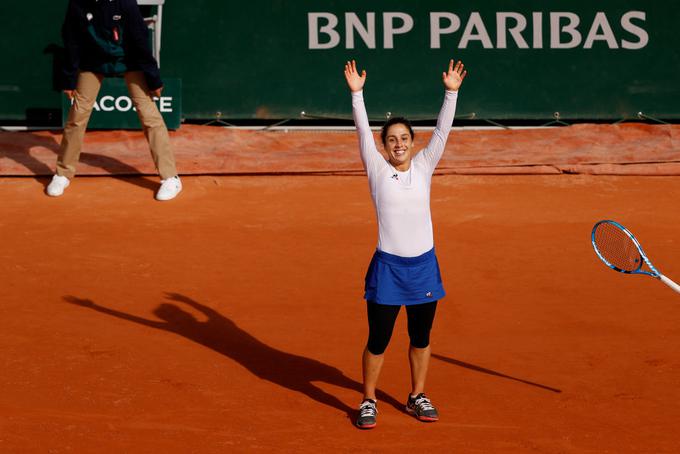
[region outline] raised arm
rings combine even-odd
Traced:
[[[442,73],[442,81],[446,90],[444,100],[438,117],[437,124],[427,147],[421,152],[422,160],[423,158],[433,173],[443,153],[455,114],[458,92],[463,81],[467,73],[461,60],[454,64],[454,60],[450,60],[449,64],[448,71]]]
[[[363,89],[366,78],[366,71],[363,69],[360,75],[356,68],[356,61],[346,62],[344,70],[344,75],[351,92],[352,98],[353,117],[358,134],[361,158],[367,172],[373,172],[376,168],[377,164],[385,160],[377,149],[375,142],[370,126],[364,103],[363,94]]]

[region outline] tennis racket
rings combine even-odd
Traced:
[[[628,274],[645,274],[660,280],[680,294],[680,285],[660,273],[653,265],[644,252],[640,244],[631,232],[619,223],[611,220],[603,220],[596,223],[592,230],[591,237],[592,244],[597,255],[606,265],[616,271]],[[650,271],[641,269],[646,264]]]

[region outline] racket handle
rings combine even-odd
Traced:
[[[663,275],[659,275],[659,279],[664,283],[677,292],[680,293],[680,285],[679,285],[667,277]]]

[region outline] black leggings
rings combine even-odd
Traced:
[[[367,304],[369,328],[369,336],[367,346],[368,351],[375,355],[383,354],[389,343],[395,322],[401,306],[397,305],[383,305],[370,301]],[[411,346],[418,348],[426,348],[430,342],[430,334],[438,301],[428,303],[406,306],[408,322],[408,332]]]

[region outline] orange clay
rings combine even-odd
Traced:
[[[60,199],[42,195],[47,178],[0,178],[0,275],[2,279],[0,330],[0,452],[201,453],[250,452],[397,452],[413,451],[484,453],[678,452],[680,309],[678,295],[651,278],[618,274],[602,265],[590,247],[590,230],[596,220],[613,217],[633,229],[658,267],[671,277],[680,278],[680,182],[674,177],[545,176],[443,176],[433,178],[432,207],[436,246],[448,295],[439,308],[432,337],[433,355],[426,391],[441,412],[438,424],[422,424],[403,412],[409,385],[405,317],[399,316],[380,381],[378,427],[368,434],[352,426],[361,395],[359,358],[367,332],[361,281],[376,241],[375,221],[365,178],[334,176],[184,177],[185,190],[171,203],[153,201],[156,178],[77,178]]]

